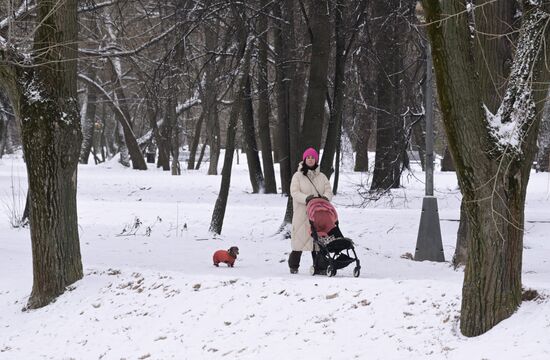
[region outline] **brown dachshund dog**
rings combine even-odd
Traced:
[[[213,255],[213,260],[214,266],[218,267],[220,262],[222,263],[226,263],[229,267],[233,267],[235,261],[239,252],[239,248],[235,246],[231,246],[228,250],[217,250]]]

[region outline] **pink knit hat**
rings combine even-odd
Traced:
[[[316,163],[318,163],[319,157],[318,153],[317,152],[314,148],[310,147],[311,148],[306,149],[303,154],[303,161],[305,161],[306,157],[311,156],[315,159]]]

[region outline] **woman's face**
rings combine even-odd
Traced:
[[[316,161],[314,157],[312,156],[307,156],[305,160],[306,165],[309,167],[311,167],[315,165]]]

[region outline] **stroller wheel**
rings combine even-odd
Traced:
[[[315,269],[314,265],[313,267],[312,265],[310,268],[310,274],[313,276],[316,274]]]
[[[327,268],[327,275],[330,277],[332,277],[336,275],[336,269],[332,266],[334,265],[328,265]]]
[[[360,275],[360,267],[355,267],[353,271],[353,276],[355,277],[359,277]]]

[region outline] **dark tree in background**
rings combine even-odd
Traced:
[[[334,17],[335,49],[334,74],[334,84],[332,94],[332,103],[326,137],[323,149],[323,156],[321,162],[321,170],[329,179],[334,171],[333,163],[336,153],[339,149],[342,125],[342,119],[344,111],[344,95],[346,91],[346,83],[345,79],[346,63],[350,53],[354,50],[355,40],[360,27],[364,24],[364,19],[366,12],[367,1],[363,0],[356,2],[348,2],[339,0],[334,3],[333,13]],[[338,156],[336,159],[338,166],[339,162]],[[335,189],[337,184],[335,179]]]
[[[247,37],[248,31],[244,26],[243,22],[239,22],[237,26],[237,31],[239,38],[239,44],[237,60],[239,65],[237,69],[239,74],[235,81],[237,85],[235,98],[232,105],[227,131],[226,149],[222,171],[222,176],[220,190],[214,208],[210,226],[210,231],[216,234],[221,234],[226,209],[231,177],[231,172],[235,147],[235,142],[238,120],[243,108],[244,100],[247,94],[247,82],[249,78],[251,50],[251,46],[248,42]],[[233,8],[234,14],[238,13],[237,9]]]
[[[264,13],[259,16],[257,33],[259,34],[258,51],[258,119],[260,146],[262,154],[262,159],[265,184],[265,194],[277,193],[275,174],[273,162],[270,123],[271,113],[271,109],[269,88],[268,55],[269,44],[268,41],[268,14]],[[268,0],[261,0],[260,4],[266,13],[271,9],[265,7],[268,5]]]
[[[263,173],[261,167],[255,133],[254,120],[254,114],[251,85],[251,78],[249,74],[246,75],[243,103],[242,116],[242,121],[244,137],[244,149],[246,153],[249,175],[254,193],[258,193],[265,188]]]
[[[330,40],[329,5],[327,0],[309,0],[309,14],[307,14],[308,28],[311,40],[311,49],[307,98],[304,113],[304,118],[301,133],[300,149],[299,153],[309,147],[319,150],[321,146],[322,130],[324,125],[325,115],[325,106],[327,87],[327,79],[328,65],[330,53]]]
[[[402,2],[399,0],[373,2],[372,7],[371,27],[375,29],[376,33],[372,32],[375,55],[377,59],[376,90],[376,146],[375,166],[370,190],[383,191],[400,186],[401,167],[404,161],[405,146],[403,110],[402,101],[402,73],[403,68],[402,39],[404,31],[404,20],[400,12]]]

